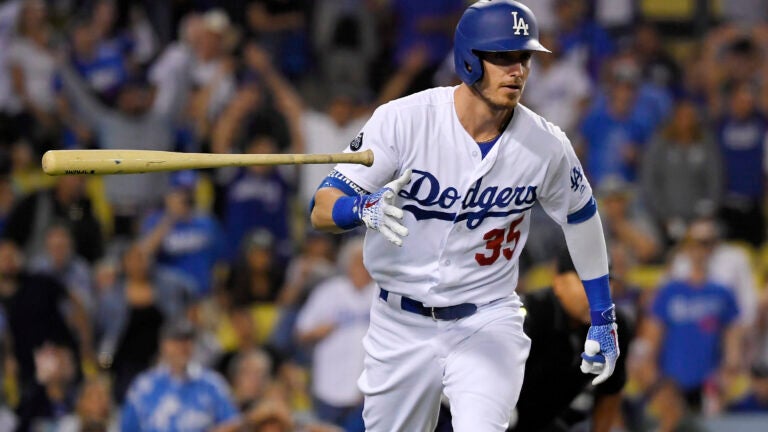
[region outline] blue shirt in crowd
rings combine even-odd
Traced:
[[[756,113],[746,119],[738,120],[727,117],[722,120],[718,126],[717,133],[725,170],[726,193],[746,198],[762,199],[764,192],[764,169],[766,133],[768,133],[768,124],[765,117]]]
[[[684,390],[691,390],[701,386],[711,373],[717,369],[720,364],[721,344],[722,335],[727,326],[735,320],[738,315],[738,308],[733,293],[723,286],[709,282],[697,287],[685,281],[672,281],[660,288],[652,307],[653,315],[664,325],[665,334],[661,349],[660,365],[663,374],[674,381]]]
[[[568,56],[577,59],[583,59],[588,73],[593,81],[597,81],[603,63],[615,50],[615,45],[610,36],[605,30],[593,21],[585,21],[570,31],[562,31],[558,36],[558,44],[563,56]]]
[[[610,113],[606,103],[601,106],[595,106],[583,121],[580,131],[587,145],[586,170],[593,187],[597,187],[602,179],[608,176],[616,175],[630,182],[636,179],[636,168],[625,160],[624,155],[629,148],[636,147],[638,152],[651,135],[653,129],[647,123],[631,115],[625,118],[618,118]]]
[[[224,248],[224,241],[221,228],[215,219],[206,215],[195,215],[190,220],[177,222],[163,240],[159,250],[158,262],[183,273],[195,281],[197,294],[203,296],[210,294],[214,265],[223,258]],[[142,235],[146,235],[159,223],[163,216],[163,212],[156,212],[146,219],[142,228]]]
[[[461,0],[422,0],[418,1],[408,0],[397,0],[393,2],[398,21],[398,37],[395,51],[396,61],[399,65],[404,62],[409,51],[420,45],[426,47],[430,64],[434,65],[440,63],[450,51],[453,43],[452,37],[448,32],[439,30],[427,31],[420,29],[420,23],[426,19],[439,19],[451,16],[454,13],[457,17],[464,9],[466,4]]]
[[[228,388],[223,378],[213,371],[197,366],[190,366],[186,379],[179,379],[172,376],[166,367],[159,366],[138,376],[129,389],[127,399],[122,410],[120,431],[161,432],[181,431],[190,432],[201,432],[209,430],[213,427],[237,419],[239,415],[229,393]]]
[[[277,247],[278,254],[287,259],[291,252],[290,247],[289,206],[291,190],[291,186],[278,169],[272,170],[266,175],[258,175],[247,169],[242,169],[227,187],[226,214],[224,223],[227,240],[227,256],[230,261],[234,261],[238,256],[242,241],[247,234],[257,229],[262,228],[268,230],[274,237]]]

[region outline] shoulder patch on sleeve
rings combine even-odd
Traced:
[[[352,140],[350,144],[350,148],[352,151],[356,151],[360,149],[362,146],[364,133],[360,131],[359,135]]]

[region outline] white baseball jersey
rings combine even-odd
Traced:
[[[413,170],[412,181],[400,191],[395,204],[406,212],[402,223],[410,230],[400,249],[377,232],[369,230],[366,235],[364,257],[366,268],[383,289],[421,301],[428,306],[448,306],[464,303],[483,304],[512,295],[518,278],[518,258],[528,236],[531,209],[537,200],[554,220],[563,224],[591,202],[592,192],[568,139],[561,130],[519,103],[513,117],[494,146],[484,159],[477,144],[461,125],[454,108],[454,87],[442,87],[428,90],[396,100],[379,107],[346,152],[373,149],[375,159],[372,167],[340,163],[335,169],[364,190],[374,192],[409,168]]]

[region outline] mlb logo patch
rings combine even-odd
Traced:
[[[350,144],[350,148],[352,151],[356,151],[360,149],[362,147],[363,141],[363,132],[361,132],[357,137],[352,140]]]

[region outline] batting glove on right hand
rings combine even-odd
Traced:
[[[592,323],[588,331],[584,351],[581,355],[582,359],[581,370],[585,374],[590,373],[599,375],[593,379],[592,384],[597,385],[605,381],[612,375],[618,358],[620,354],[618,343],[617,328],[615,314],[615,306],[612,305],[609,309],[601,312],[593,312]]]
[[[402,187],[410,182],[412,170],[407,169],[402,176],[388,183],[382,188],[376,192],[370,195],[364,196],[359,208],[361,221],[369,228],[380,232],[389,241],[398,246],[402,246],[403,241],[402,238],[408,235],[408,229],[399,222],[404,216],[403,210],[394,205],[394,199]]]

